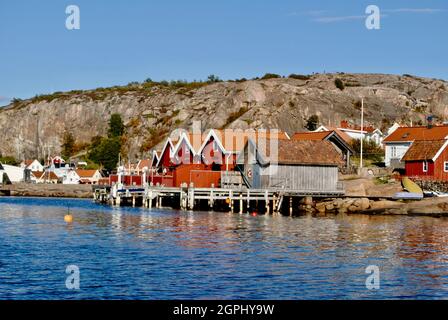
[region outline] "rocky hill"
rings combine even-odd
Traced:
[[[161,141],[166,134],[176,127],[188,128],[194,120],[201,120],[203,128],[279,128],[288,132],[303,131],[307,119],[312,115],[318,115],[322,124],[337,125],[344,119],[359,123],[361,97],[365,97],[365,118],[370,124],[385,128],[395,121],[423,123],[427,114],[433,114],[442,122],[448,117],[448,83],[441,80],[421,78],[408,75],[356,74],[345,74],[341,73],[266,79],[230,81],[213,83],[138,83],[125,86],[82,91],[61,92],[16,102],[0,109],[0,134],[2,138],[0,154],[11,155],[19,159],[34,157],[42,158],[49,153],[59,152],[64,129],[70,130],[79,142],[89,142],[94,135],[105,135],[111,113],[121,113],[127,127],[127,148],[131,159],[139,156]],[[336,88],[335,78],[342,79],[345,88]]]

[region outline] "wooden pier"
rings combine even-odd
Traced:
[[[183,210],[203,210],[226,211],[244,213],[252,213],[277,214],[281,212],[292,215],[294,211],[298,209],[300,201],[306,197],[323,198],[339,197],[344,195],[344,191],[341,184],[338,190],[330,192],[276,189],[252,189],[243,187],[237,188],[196,188],[192,186],[175,187],[153,186],[121,186],[115,185],[111,187],[107,186],[93,186],[93,194],[95,201],[116,206],[121,206],[144,207],[149,209],[166,207]]]

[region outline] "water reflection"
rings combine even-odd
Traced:
[[[81,298],[190,299],[213,298],[275,299],[394,298],[448,298],[447,252],[447,234],[448,220],[422,217],[352,216],[343,215],[323,218],[303,217],[299,218],[243,215],[226,213],[134,209],[97,206],[90,201],[73,200],[0,198],[0,298]],[[64,288],[66,264],[79,264],[83,278],[83,291],[72,293]],[[379,265],[381,273],[381,290],[368,292],[365,287],[365,268],[372,264]],[[62,221],[68,204],[75,219],[70,225]]]

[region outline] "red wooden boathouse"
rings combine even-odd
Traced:
[[[402,159],[405,163],[405,172],[406,176],[413,177],[424,180],[441,181],[448,181],[448,140],[435,140],[431,141],[415,141],[403,157]]]

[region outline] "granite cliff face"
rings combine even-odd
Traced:
[[[337,125],[344,119],[359,123],[361,97],[365,97],[365,120],[373,125],[385,128],[395,121],[424,123],[426,114],[434,114],[440,122],[448,119],[448,83],[441,80],[404,76],[374,74],[317,74],[298,78],[286,78],[225,82],[221,82],[193,87],[175,87],[159,84],[144,85],[136,84],[131,86],[61,93],[20,101],[0,109],[0,134],[2,138],[0,154],[14,156],[19,159],[35,157],[39,158],[59,152],[64,130],[70,130],[79,142],[89,142],[94,135],[106,135],[109,117],[113,113],[121,113],[127,127],[127,149],[131,160],[142,155],[155,145],[171,130],[178,127],[188,128],[194,120],[201,120],[203,128],[279,128],[288,132],[303,131],[307,117],[317,114],[321,123],[327,125]],[[346,86],[341,90],[335,86],[335,78],[340,78]]]

